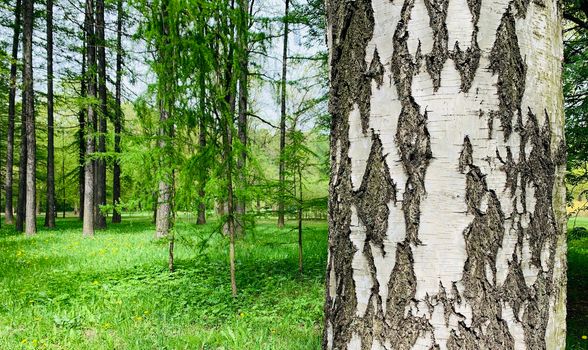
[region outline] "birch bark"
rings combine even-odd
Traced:
[[[563,349],[565,345],[565,219],[563,112],[561,88],[562,41],[560,3],[552,0],[394,0],[327,1],[331,74],[331,156],[329,257],[327,266],[324,349]]]

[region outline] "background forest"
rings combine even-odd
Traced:
[[[0,233],[0,349],[315,349],[320,347],[323,321],[324,273],[327,250],[327,207],[329,163],[328,64],[323,1],[319,0],[45,0],[0,0],[0,166],[2,219]],[[564,7],[564,88],[568,152],[569,258],[568,348],[588,350],[588,305],[584,299],[588,284],[588,73],[588,0],[566,0]]]

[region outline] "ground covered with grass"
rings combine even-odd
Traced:
[[[122,225],[111,225],[107,231],[98,232],[94,239],[82,239],[80,223],[74,219],[59,220],[57,230],[40,230],[36,237],[29,239],[13,232],[11,227],[0,230],[0,349],[298,349],[320,349],[326,251],[326,223],[307,223],[304,235],[305,271],[303,275],[298,272],[296,232],[288,228],[278,231],[273,224],[260,224],[237,243],[237,277],[239,295],[235,300],[231,296],[226,240],[216,233],[203,248],[202,241],[211,236],[214,225],[198,228],[191,225],[179,225],[176,249],[176,272],[170,274],[167,269],[167,244],[152,240],[153,228],[148,219],[126,219]]]
[[[237,277],[239,295],[235,300],[231,297],[228,269],[227,240],[214,232],[216,224],[199,227],[185,223],[178,224],[178,238],[176,246],[176,271],[170,274],[167,269],[167,244],[153,240],[153,227],[147,217],[125,218],[123,224],[110,226],[109,230],[98,232],[94,239],[81,238],[81,224],[75,219],[60,219],[56,230],[41,229],[36,237],[28,239],[5,226],[0,231],[0,349],[271,349],[319,349],[321,340],[324,276],[327,246],[327,228],[325,222],[306,222],[304,234],[305,274],[298,273],[296,232],[290,227],[277,231],[274,222],[261,222],[237,243]],[[568,349],[588,349],[588,340],[581,339],[588,331],[588,237],[579,236],[569,239],[569,258]],[[588,227],[588,219],[582,218],[575,224]]]

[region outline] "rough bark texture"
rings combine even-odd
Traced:
[[[116,108],[114,122],[114,130],[115,134],[114,139],[114,151],[117,155],[121,153],[121,142],[122,122],[123,116],[121,102],[122,65],[123,63],[122,36],[123,8],[123,4],[122,0],[117,0],[117,28],[116,51],[116,75],[115,90]],[[113,204],[115,207],[113,211],[112,223],[121,223],[121,214],[116,207],[119,204],[121,195],[121,187],[120,178],[121,172],[120,161],[118,157],[115,156],[113,168]]]
[[[561,12],[557,1],[500,0],[490,3],[473,0],[359,0],[351,2],[334,0],[327,3],[331,72],[331,111],[332,115],[329,254],[326,285],[324,349],[564,349],[565,343],[565,190],[562,183],[565,164],[561,86]]]
[[[36,234],[36,143],[35,127],[33,73],[33,33],[34,11],[33,0],[23,0],[23,64],[24,68],[23,73],[23,115],[26,127],[26,144],[27,151],[26,160],[26,171],[25,234],[32,235]]]
[[[97,129],[98,133],[97,138],[97,152],[102,155],[96,160],[95,187],[95,227],[98,229],[106,229],[106,218],[100,209],[100,206],[106,205],[106,161],[103,154],[106,152],[107,112],[106,62],[105,45],[106,45],[105,36],[104,5],[104,0],[97,0],[96,3],[96,44],[98,71],[98,95],[100,102],[100,108],[97,114]]]
[[[83,214],[83,236],[94,236],[94,185],[95,181],[94,176],[94,166],[93,162],[89,160],[95,151],[95,147],[94,124],[96,120],[96,113],[93,101],[96,97],[96,41],[94,29],[94,4],[93,0],[86,0],[85,5],[85,17],[86,47],[86,61],[87,65],[86,88],[87,97],[92,100],[87,106],[85,126],[85,152],[84,175],[84,191]]]
[[[5,205],[5,224],[14,224],[13,207],[13,177],[14,155],[14,135],[15,127],[16,105],[17,66],[19,41],[21,26],[21,0],[17,0],[14,11],[15,19],[13,25],[13,32],[12,53],[11,57],[12,61],[10,67],[10,82],[9,99],[8,112],[7,135],[6,141],[7,145],[6,160],[5,187],[6,200]]]
[[[55,177],[54,144],[54,103],[53,80],[53,0],[47,0],[46,6],[47,10],[46,20],[47,26],[47,41],[46,45],[47,57],[47,141],[47,190],[46,197],[45,226],[50,228],[55,227],[56,208],[55,195]]]
[[[284,25],[284,36],[283,43],[282,66],[281,87],[280,102],[281,106],[280,113],[280,147],[279,170],[279,187],[278,210],[278,227],[284,227],[285,205],[285,161],[284,156],[286,133],[286,119],[287,115],[286,106],[286,94],[287,74],[288,42],[289,26],[288,17],[290,0],[285,0]]]

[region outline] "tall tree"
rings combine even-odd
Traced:
[[[246,195],[245,195],[247,184],[246,171],[247,149],[247,130],[248,124],[247,119],[247,115],[249,92],[248,94],[249,76],[249,50],[248,46],[249,22],[249,0],[238,0],[239,8],[237,26],[237,35],[239,54],[239,72],[238,93],[239,97],[237,122],[238,136],[240,143],[240,152],[238,152],[237,164],[238,182],[240,189],[241,196],[237,197],[236,210],[238,219],[236,228],[238,232],[244,232],[245,226],[244,216],[246,212]]]
[[[100,102],[100,110],[97,114],[97,129],[98,133],[97,152],[101,155],[96,159],[95,188],[95,227],[99,229],[106,229],[106,218],[100,209],[100,206],[106,205],[106,162],[104,156],[106,149],[107,115],[107,98],[106,75],[106,43],[105,39],[104,0],[96,0],[96,16],[95,29],[98,72],[98,95]]]
[[[173,120],[170,115],[173,108],[175,82],[174,61],[176,48],[171,37],[173,29],[169,23],[173,21],[168,12],[168,0],[161,0],[157,13],[157,30],[155,41],[158,62],[156,71],[158,83],[157,98],[159,113],[159,133],[158,137],[159,157],[159,174],[155,237],[164,238],[169,236],[172,222],[173,180],[174,174],[170,151],[173,147],[171,143],[173,138]]]
[[[26,146],[27,150],[26,161],[26,181],[25,222],[25,234],[30,236],[36,234],[36,140],[35,129],[33,71],[33,36],[34,14],[34,0],[23,0],[23,94],[24,98],[23,105],[23,114],[25,123],[26,135]]]
[[[47,186],[46,199],[45,226],[50,228],[55,227],[55,219],[56,215],[55,198],[54,149],[54,102],[53,79],[53,0],[46,0],[46,21],[47,41],[46,45],[47,59],[47,147]]]
[[[278,227],[284,227],[285,195],[285,164],[284,153],[286,145],[286,120],[287,116],[286,105],[287,66],[289,24],[288,20],[290,0],[285,0],[284,23],[283,49],[282,58],[282,73],[280,87],[281,91],[280,96],[280,146],[279,169],[279,187],[278,210]]]
[[[87,108],[84,133],[85,139],[84,191],[83,214],[83,236],[94,236],[94,229],[94,166],[91,160],[95,150],[95,134],[93,129],[96,119],[96,113],[94,105],[97,96],[96,91],[96,41],[94,27],[94,4],[93,0],[86,0],[85,5],[85,19],[84,23],[86,36],[86,59],[87,71],[86,78]]]
[[[78,124],[79,126],[77,134],[78,150],[78,183],[79,209],[79,219],[83,221],[84,215],[85,171],[85,167],[86,159],[85,155],[86,151],[86,119],[87,107],[85,103],[84,103],[78,112]],[[85,101],[87,97],[87,65],[86,61],[87,51],[87,37],[86,28],[84,28],[82,50],[82,58],[80,84],[80,96],[83,101]]]
[[[20,139],[19,176],[19,183],[16,214],[17,216],[15,226],[16,231],[20,232],[24,232],[26,211],[26,175],[27,171],[26,167],[27,163],[27,153],[26,130],[26,125],[24,113],[24,108],[22,108],[21,118]],[[24,103],[24,93],[22,97]]]
[[[14,11],[13,36],[11,61],[10,70],[10,82],[9,99],[8,112],[7,135],[6,171],[5,176],[5,192],[6,196],[5,209],[5,223],[10,224],[14,223],[13,208],[13,176],[14,154],[14,139],[16,107],[17,66],[18,56],[19,39],[21,27],[21,0],[17,0]]]
[[[330,54],[331,90],[330,109],[332,116],[329,227],[329,255],[326,284],[324,349],[515,349],[565,349],[566,268],[565,153],[561,84],[561,14],[558,1],[503,1],[497,2],[411,0],[327,1]]]
[[[114,207],[112,221],[114,223],[121,223],[121,214],[117,206],[120,202],[121,192],[121,185],[120,181],[121,169],[119,156],[121,152],[121,143],[122,121],[123,116],[122,112],[121,99],[122,70],[123,60],[122,37],[122,26],[124,13],[123,10],[123,0],[117,0],[117,27],[116,50],[116,71],[115,92],[116,108],[114,122],[114,130],[115,134],[114,139],[114,151],[116,154],[113,167],[113,203]]]

